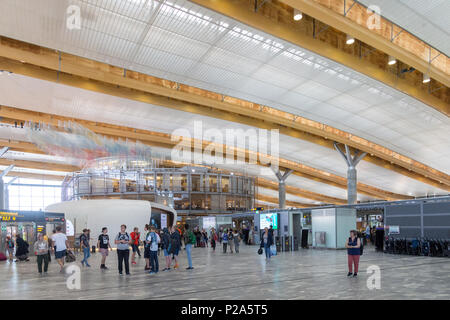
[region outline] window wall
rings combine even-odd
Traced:
[[[44,210],[46,206],[54,203],[61,202],[61,182],[57,181],[19,178],[9,185],[9,209],[12,210],[35,211]],[[6,178],[4,182],[9,182]]]

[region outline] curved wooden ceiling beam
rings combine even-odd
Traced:
[[[74,121],[80,124],[96,133],[117,139],[118,138],[126,138],[133,142],[137,140],[142,143],[153,146],[171,149],[179,142],[173,140],[170,134],[132,128],[71,118],[62,116],[48,114],[9,107],[0,106],[0,115],[3,119],[1,121],[12,119],[23,121],[27,121],[38,122],[52,125],[56,127],[60,125],[64,122]],[[280,158],[279,157],[278,162],[280,167],[294,170],[294,174],[319,182],[339,187],[343,189],[347,189],[347,179],[343,177],[296,162]],[[357,188],[358,192],[380,199],[393,200],[408,199],[412,199],[413,197],[382,190],[362,183],[358,183]],[[203,141],[202,147],[202,151],[211,143]],[[238,148],[231,148],[236,159]],[[249,150],[244,150],[246,159],[248,161],[249,154]],[[190,138],[190,146],[194,147],[194,140]],[[258,153],[258,159],[267,156]],[[223,151],[226,146],[220,145]],[[261,161],[257,163],[261,166]],[[223,154],[227,154],[224,150]]]
[[[301,132],[296,136],[312,136],[345,144],[368,153],[367,160],[410,177],[445,190],[450,190],[450,176],[428,166],[372,142],[318,122],[268,107],[192,87],[130,71],[123,75],[123,69],[118,68],[94,61],[66,54],[59,55],[54,51],[12,40],[6,40],[0,37],[0,58],[0,68],[24,75],[94,91],[127,98],[184,111],[202,114],[231,121],[237,114],[242,122],[246,118],[252,119],[252,126],[263,127],[273,124],[286,127],[285,132],[295,134],[290,130],[295,130]],[[199,106],[209,108],[209,112],[201,113]],[[320,143],[330,147],[329,141]],[[17,62],[17,60],[26,61],[26,63]]]

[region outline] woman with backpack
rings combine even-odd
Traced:
[[[353,275],[353,277],[357,277],[359,262],[360,257],[361,253],[361,242],[359,238],[357,236],[357,231],[355,230],[351,230],[350,233],[350,237],[347,239],[346,244],[347,251],[348,255],[348,267],[349,271],[347,276],[349,277]],[[352,268],[354,264],[354,274]]]
[[[167,228],[164,228],[161,237],[161,247],[164,253],[164,254],[166,261],[166,267],[161,271],[168,271],[170,270],[171,262],[171,258],[169,252],[170,252],[171,242],[170,236],[169,232]]]

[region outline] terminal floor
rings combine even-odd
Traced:
[[[266,263],[264,256],[256,255],[257,247],[241,245],[240,254],[223,253],[218,249],[214,252],[208,248],[193,248],[194,270],[186,270],[186,253],[180,253],[181,268],[151,276],[142,270],[145,264],[144,258],[137,259],[137,265],[131,266],[131,276],[118,276],[116,252],[111,252],[106,264],[111,268],[106,271],[99,270],[100,254],[95,254],[90,257],[91,268],[81,267],[81,290],[69,290],[66,286],[67,275],[59,273],[59,268],[53,258],[47,276],[38,276],[34,257],[28,262],[13,263],[7,262],[0,262],[0,299],[450,299],[450,259],[440,258],[391,255],[376,252],[368,246],[361,260],[358,278],[347,278],[347,257],[345,251],[323,250],[303,250],[278,254]],[[381,289],[367,289],[367,280],[369,276],[366,272],[370,265],[378,265],[381,270]],[[164,257],[160,256],[160,270],[164,266]]]

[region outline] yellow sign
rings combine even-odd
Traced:
[[[0,212],[0,215],[9,216],[18,216],[18,213],[16,212]]]

